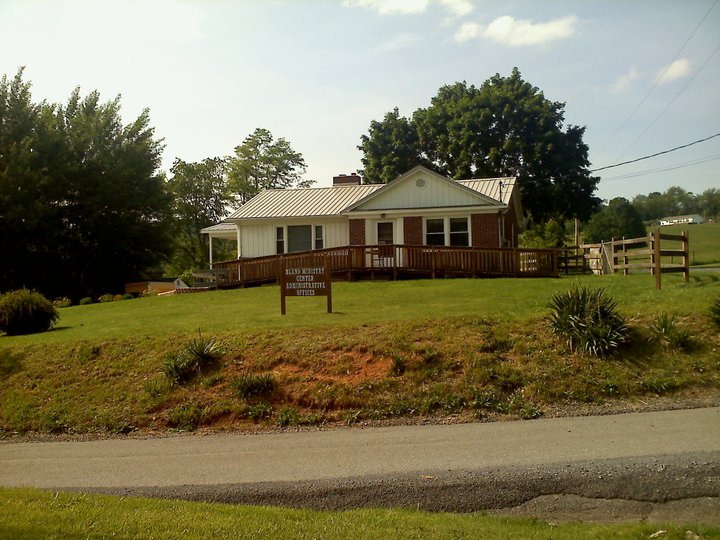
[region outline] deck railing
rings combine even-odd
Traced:
[[[327,263],[334,276],[352,279],[366,275],[373,279],[380,276],[388,276],[393,279],[414,275],[434,278],[450,276],[475,277],[505,276],[526,277],[558,277],[558,257],[556,249],[495,249],[406,245],[365,245],[361,246],[349,246],[286,254],[218,262],[213,265],[218,287],[232,287],[273,282],[277,280],[282,267],[309,267]]]

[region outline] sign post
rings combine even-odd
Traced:
[[[295,267],[284,264],[281,267],[280,285],[281,291],[281,314],[286,315],[286,296],[299,296],[303,297],[326,296],[327,300],[327,312],[332,314],[331,274],[327,258],[322,266],[299,266]]]

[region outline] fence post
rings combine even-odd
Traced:
[[[629,276],[629,270],[628,266],[629,262],[629,258],[627,254],[627,244],[625,243],[625,239],[624,235],[622,239],[623,241],[622,247],[623,251],[623,264],[624,266],[623,271],[623,275],[627,276],[628,274]]]
[[[684,276],[684,280],[686,283],[689,282],[689,232],[687,231],[682,231],[683,241],[682,240],[683,247],[683,256]]]
[[[660,232],[658,227],[653,233],[654,240],[653,241],[653,258],[656,287],[657,289],[661,289],[661,276],[662,272],[661,265],[660,233]]]

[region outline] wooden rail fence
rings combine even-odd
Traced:
[[[656,288],[661,289],[661,277],[663,273],[682,272],[686,283],[689,279],[689,240],[688,233],[684,232],[679,235],[664,234],[658,229],[648,236],[630,239],[616,239],[596,244],[586,244],[560,251],[560,269],[566,273],[573,269],[584,272],[588,270],[601,274],[608,274],[622,271],[625,276],[634,271],[648,271],[655,276]],[[679,258],[681,262],[675,263],[674,258]],[[673,243],[674,247],[668,247],[668,242]]]
[[[217,286],[223,288],[277,282],[282,263],[296,267],[311,267],[326,259],[331,272],[335,278],[351,280],[363,277],[396,279],[413,276],[434,278],[455,276],[470,277],[510,276],[519,277],[558,277],[558,251],[551,249],[493,249],[398,245],[372,245],[368,246],[350,246],[279,255],[219,262],[213,265]]]

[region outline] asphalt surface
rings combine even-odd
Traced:
[[[720,408],[696,409],[590,417],[540,419],[532,421],[329,430],[262,434],[223,434],[65,442],[10,443],[0,445],[0,485],[166,497],[248,504],[272,504],[323,509],[340,509],[360,507],[410,507],[430,510],[463,511],[511,508],[514,513],[544,516],[552,509],[569,516],[596,515],[598,520],[647,519],[661,508],[674,510],[680,518],[720,524]]]

